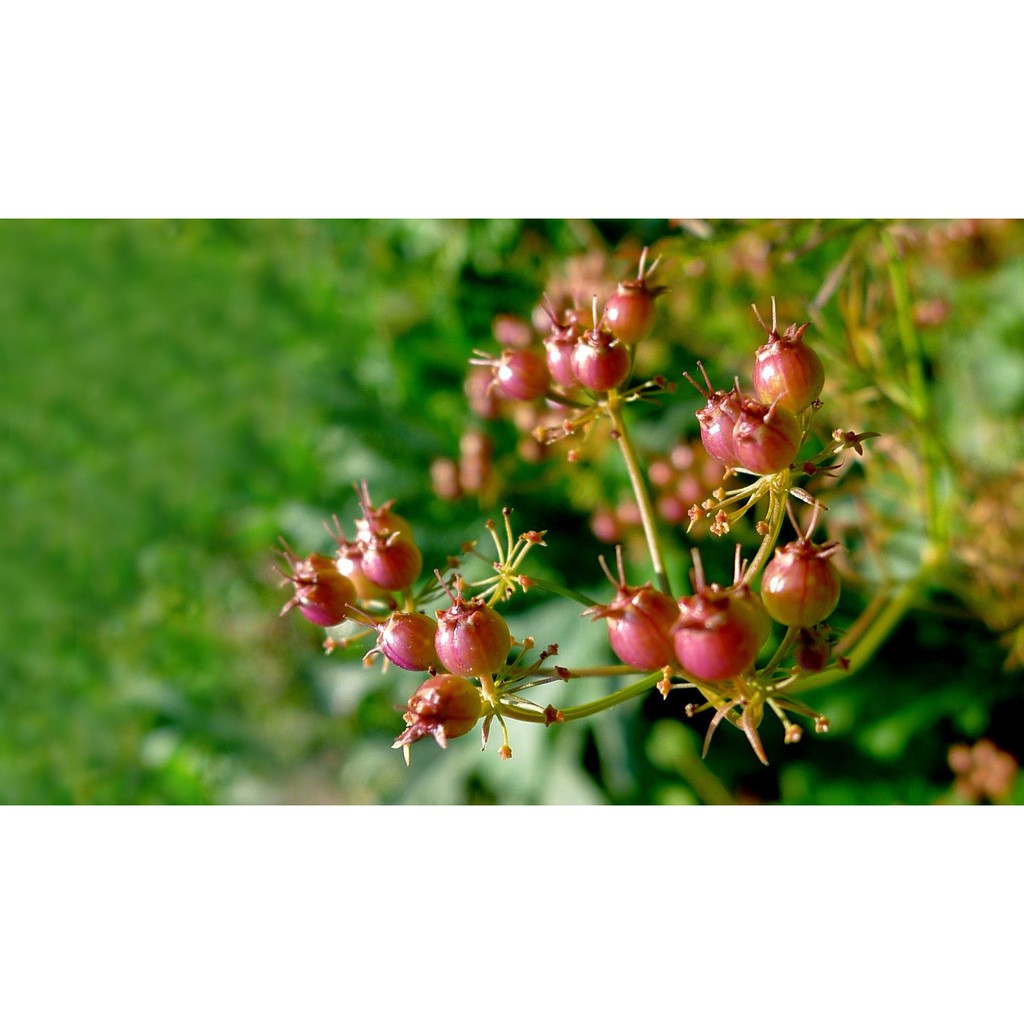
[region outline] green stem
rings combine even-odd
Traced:
[[[939,474],[950,462],[940,440],[935,424],[934,410],[924,370],[925,353],[920,337],[914,326],[911,301],[904,268],[893,240],[888,232],[882,232],[882,239],[885,250],[899,337],[906,369],[906,376],[911,402],[911,413],[918,430],[924,466],[924,488],[922,494],[925,520],[930,539],[940,542],[949,530],[939,497]]]
[[[547,400],[557,405],[580,410],[584,410],[590,408],[590,404],[577,401],[570,398],[558,392],[549,389],[543,397]]]
[[[769,527],[762,540],[759,548],[743,576],[743,582],[749,586],[761,570],[775,547],[785,516],[785,496],[789,494],[790,480],[790,470],[786,469],[777,474],[770,490],[768,515],[767,519]]]
[[[600,666],[590,666],[579,669],[566,669],[567,674],[566,678],[584,678],[606,676],[621,676],[642,674],[645,670],[632,668],[622,665],[602,665]]]
[[[616,439],[623,457],[640,514],[654,573],[659,589],[670,596],[672,591],[664,563],[657,533],[654,513],[638,457],[628,432],[621,408],[622,404],[620,395],[614,390],[609,392],[605,405],[607,413],[612,422]]]
[[[928,418],[930,403],[923,368],[923,353],[919,338],[914,328],[909,293],[903,266],[889,232],[882,232],[882,241],[886,252],[888,269],[897,321],[897,327],[906,367],[908,389],[912,398],[916,418],[923,422]]]
[[[771,674],[777,666],[788,654],[794,645],[800,633],[800,627],[794,626],[789,626],[781,642],[768,663],[758,672],[763,679],[770,679]]]
[[[578,591],[547,580],[529,577],[529,589],[534,588],[560,596],[578,602],[586,607],[590,607],[601,603]]]
[[[643,694],[655,687],[662,677],[662,673],[658,671],[607,696],[572,707],[559,709],[563,721],[570,721],[587,717],[616,706]],[[500,704],[501,714],[516,720],[544,724],[548,724],[544,714],[520,707],[513,707],[506,704]]]
[[[616,706],[643,694],[650,690],[659,683],[663,675],[659,671],[613,693],[603,698],[599,698],[583,704],[568,708],[561,709],[562,718],[566,721],[584,718]]]

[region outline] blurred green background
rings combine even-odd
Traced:
[[[866,223],[859,222],[482,221],[0,222],[0,328],[3,340],[0,464],[5,493],[4,560],[9,596],[0,627],[0,800],[9,803],[680,803],[723,802],[848,803],[1021,802],[1021,553],[1024,548],[1024,231],[1018,222]],[[707,718],[685,719],[682,699],[650,697],[588,721],[548,731],[510,722],[514,759],[504,763],[472,735],[441,751],[428,741],[415,746],[411,769],[391,747],[412,684],[405,673],[362,668],[357,650],[323,655],[323,633],[293,614],[280,620],[274,549],[281,534],[298,550],[332,550],[321,523],[334,512],[347,523],[358,512],[352,482],[366,478],[376,503],[391,497],[415,527],[428,567],[439,566],[508,502],[518,529],[547,529],[550,544],[526,570],[599,590],[598,554],[611,551],[588,531],[595,508],[621,499],[624,477],[616,462],[585,458],[573,478],[563,457],[524,461],[515,424],[475,418],[462,391],[471,350],[499,351],[492,330],[497,313],[529,318],[545,290],[631,276],[643,244],[664,255],[658,279],[670,287],[643,365],[676,380],[701,357],[723,381],[740,372],[762,336],[749,309],[778,295],[782,320],[808,319],[830,376],[823,415],[844,414],[834,425],[886,435],[872,462],[849,473],[833,513],[849,532],[850,576],[838,619],[850,623],[879,583],[914,573],[923,535],[916,465],[935,457],[934,496],[944,509],[949,563],[865,671],[806,697],[832,720],[832,732],[786,748],[772,722],[762,730],[771,767],[761,767],[738,731],[722,726],[705,762],[698,755]],[[514,633],[560,643],[565,661],[604,657],[603,631],[582,629],[577,607],[530,596],[508,609]],[[431,490],[431,463],[456,458],[466,429],[484,431],[494,447],[494,479],[485,494],[444,501]],[[660,407],[636,410],[638,442],[649,457],[694,432],[699,396],[685,388]],[[919,380],[930,396],[932,419],[915,434],[901,410],[908,336],[916,340]],[[964,757],[990,754],[988,743],[1013,760],[1003,782],[969,782]],[[675,578],[685,575],[688,541],[677,528],[666,534]],[[709,558],[717,579],[732,560],[729,544]]]

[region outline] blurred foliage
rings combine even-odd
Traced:
[[[0,466],[6,491],[5,562],[11,597],[0,627],[0,801],[28,803],[385,802],[444,803],[950,802],[969,798],[1021,802],[1020,775],[995,791],[962,786],[964,751],[984,738],[1021,762],[1024,542],[1024,228],[1016,223],[501,221],[4,222],[0,227],[0,315],[4,355]],[[716,382],[749,377],[749,356],[762,338],[749,307],[777,296],[783,322],[807,318],[829,373],[823,415],[830,425],[884,434],[862,463],[845,466],[830,521],[850,548],[839,622],[851,623],[875,588],[913,572],[927,543],[945,544],[943,569],[866,669],[807,697],[832,720],[832,732],[783,748],[781,730],[762,730],[771,768],[761,768],[738,731],[721,728],[706,761],[699,758],[706,719],[686,720],[678,694],[648,699],[577,724],[546,730],[510,722],[514,760],[504,763],[469,736],[444,750],[418,743],[410,770],[391,747],[411,685],[405,673],[362,668],[359,651],[321,652],[322,633],[294,615],[281,619],[273,550],[281,533],[299,550],[330,550],[322,521],[357,513],[352,481],[367,479],[376,502],[391,497],[414,524],[428,567],[439,566],[469,538],[488,544],[482,521],[510,503],[517,529],[547,529],[549,543],[525,569],[603,594],[597,555],[609,552],[587,529],[597,504],[622,498],[626,477],[598,436],[570,473],[563,451],[527,461],[514,423],[476,421],[462,391],[472,349],[497,350],[491,324],[499,312],[530,318],[543,293],[611,285],[633,271],[643,244],[663,255],[658,279],[670,287],[641,367],[676,379],[702,359]],[[593,662],[606,657],[603,629],[582,627],[577,608],[530,594],[508,610],[513,632],[561,644],[560,660]],[[484,500],[441,501],[430,489],[430,463],[454,457],[469,426],[492,437],[496,483]],[[636,436],[648,459],[695,435],[699,396],[684,385],[671,400],[635,410]],[[685,578],[690,540],[673,528],[667,548],[673,578]],[[728,575],[732,544],[707,545],[711,578]]]

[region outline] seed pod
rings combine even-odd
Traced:
[[[363,568],[363,559],[365,551],[365,545],[359,541],[355,543],[342,541],[338,549],[335,565],[339,572],[348,577],[354,585],[358,599],[364,601],[381,600],[387,598],[388,592],[369,579],[366,575]]]
[[[557,317],[547,299],[543,308],[550,321],[551,330],[544,340],[546,362],[553,382],[569,392],[579,386],[572,369],[572,356],[577,344],[585,329],[580,323],[576,310],[567,310],[562,321]]]
[[[555,330],[544,341],[547,364],[552,380],[562,388],[568,390],[576,388],[578,383],[572,369],[572,356],[577,344],[578,338],[568,330]]]
[[[366,542],[362,562],[363,571],[369,580],[389,592],[402,591],[412,586],[418,578],[423,564],[422,554],[414,543],[405,539],[401,533],[376,535]]]
[[[732,440],[736,461],[738,465],[754,473],[765,475],[776,473],[790,465],[798,451],[801,435],[800,427],[793,413],[777,404],[768,406],[751,398],[744,398],[740,404],[740,413],[734,424]]]
[[[385,622],[375,626],[378,633],[378,642],[375,650],[380,651],[390,661],[402,669],[416,671],[439,671],[442,667],[435,648],[435,639],[438,627],[436,621],[425,614],[414,612],[394,611]]]
[[[819,672],[825,668],[831,656],[831,646],[820,630],[804,628],[800,630],[796,644],[795,659],[798,666],[806,672]]]
[[[737,387],[727,392],[713,389],[702,363],[697,362],[705,381],[705,386],[701,386],[687,373],[682,374],[707,400],[705,407],[697,411],[696,416],[700,425],[701,437],[705,449],[712,458],[731,468],[738,464],[733,442],[733,433],[736,421],[740,415],[742,398]]]
[[[399,533],[408,541],[414,541],[412,527],[405,518],[393,512],[394,499],[390,499],[378,507],[372,506],[366,480],[356,489],[360,499],[360,506],[364,516],[355,521],[357,539],[368,543],[375,535]]]
[[[824,367],[819,357],[803,340],[803,335],[809,324],[792,325],[780,336],[777,331],[775,301],[772,297],[772,325],[766,343],[757,349],[752,377],[755,392],[760,401],[768,405],[775,403],[797,414],[818,399],[824,383]],[[755,312],[761,325],[767,329],[755,307]]]
[[[339,624],[347,618],[357,597],[355,587],[350,579],[339,572],[335,563],[330,557],[315,553],[302,560],[284,543],[283,555],[289,564],[290,574],[283,574],[282,586],[289,581],[295,586],[295,594],[281,609],[281,616],[296,607],[306,619],[318,626],[327,627]]]
[[[629,350],[607,330],[597,316],[597,299],[595,295],[592,304],[592,326],[583,332],[571,355],[572,372],[579,384],[591,391],[607,391],[617,388],[627,380],[632,362]],[[577,315],[578,324],[582,322]]]
[[[778,549],[764,571],[761,582],[761,598],[772,619],[789,626],[811,627],[827,618],[837,606],[841,589],[840,577],[830,558],[839,550],[838,541],[819,546],[814,544],[805,537],[800,538]]]
[[[633,346],[648,335],[654,323],[655,315],[655,306],[652,293],[642,286],[638,288],[632,283],[620,283],[616,294],[607,301],[604,308],[604,319],[612,333],[619,341],[628,346]]]
[[[481,599],[466,600],[461,595],[448,593],[454,600],[450,608],[437,611],[438,627],[435,639],[435,649],[443,665],[449,672],[474,677],[493,674],[505,664],[511,645],[511,636],[504,618]]]
[[[560,324],[549,309],[548,314],[551,318],[551,333],[544,340],[544,350],[551,378],[558,386],[570,390],[579,384],[572,371],[572,355],[583,331],[579,324]]]
[[[582,386],[592,391],[607,391],[618,387],[628,378],[631,361],[629,350],[608,331],[601,328],[595,328],[584,333],[572,353],[571,364],[574,376]]]
[[[637,278],[619,282],[616,293],[606,302],[603,313],[603,321],[615,337],[623,344],[630,347],[635,345],[649,334],[655,319],[655,297],[665,291],[664,287],[652,286],[647,279],[654,270],[658,260],[645,271],[644,267],[647,251],[645,247],[641,254]]]
[[[600,561],[605,573],[616,589],[616,597],[609,604],[592,606],[583,613],[595,619],[604,618],[607,622],[609,641],[614,652],[626,665],[648,671],[674,664],[675,660],[674,648],[669,633],[678,615],[678,607],[672,597],[657,590],[649,583],[639,587],[626,585],[621,546],[616,549],[619,574],[617,581],[611,575],[602,556]]]
[[[442,674],[430,678],[419,687],[409,700],[403,717],[408,726],[396,739],[392,747],[408,746],[430,734],[442,748],[446,748],[448,740],[465,734],[473,728],[483,712],[480,690],[467,679],[456,675]]]
[[[673,631],[674,646],[679,665],[685,673],[696,679],[707,682],[721,682],[741,674],[752,668],[766,636],[765,626],[767,619],[757,597],[740,581],[727,588],[705,583],[699,553],[694,549],[694,595],[679,600],[679,616]]]
[[[537,348],[515,349],[506,348],[497,359],[482,352],[476,352],[476,358],[470,361],[475,366],[489,367],[493,378],[489,388],[501,397],[519,401],[533,401],[545,395],[550,383],[550,375],[544,354]]]

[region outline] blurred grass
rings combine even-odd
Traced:
[[[299,777],[339,761],[353,727],[329,712],[315,635],[290,619],[281,622],[270,548],[283,530],[298,547],[328,547],[320,524],[329,510],[355,509],[349,481],[364,477],[403,500],[423,493],[429,457],[453,446],[463,412],[459,395],[469,326],[457,312],[451,293],[477,230],[506,238],[510,225],[256,222],[24,222],[0,224],[0,317],[4,323],[3,473],[6,489],[5,562],[14,600],[1,628],[4,676],[0,709],[0,799],[9,802],[212,801],[271,798],[317,798]],[[419,405],[413,432],[395,410]],[[432,549],[435,560],[457,544],[446,536]],[[491,313],[479,303],[477,328],[487,332]],[[346,799],[344,791],[325,783],[329,799]],[[386,729],[399,720],[388,703]]]
[[[429,565],[438,565],[495,510],[444,504],[429,494],[428,464],[435,455],[456,453],[466,414],[461,388],[468,351],[490,345],[490,319],[498,312],[528,313],[560,259],[595,247],[611,253],[622,239],[651,242],[671,233],[667,222],[114,222],[0,222],[0,323],[4,361],[0,384],[0,478],[4,485],[3,556],[10,597],[0,627],[0,800],[10,803],[317,801],[687,802],[716,788],[699,774],[688,783],[675,765],[692,763],[692,736],[663,730],[655,759],[644,754],[651,722],[679,714],[658,698],[570,730],[514,732],[515,758],[507,765],[470,740],[445,752],[418,745],[410,772],[390,746],[408,683],[360,669],[357,652],[323,658],[319,634],[294,616],[280,621],[272,548],[281,532],[298,548],[329,548],[321,524],[326,514],[355,512],[351,481],[366,477],[377,500],[392,496],[414,522]],[[761,771],[734,730],[721,730],[709,765],[732,794],[796,802],[926,802],[942,795],[952,778],[943,761],[949,742],[1000,730],[993,707],[1019,708],[1019,677],[1000,673],[1001,653],[982,626],[906,624],[868,680],[830,692],[822,702],[835,734],[782,750],[780,737],[765,736],[773,770]],[[753,272],[728,262],[746,228],[723,224],[720,249],[699,250],[709,269],[671,299],[682,325],[661,353],[678,357],[679,345],[728,367],[740,331],[749,336],[749,300],[777,282],[810,297],[842,252],[843,234],[802,260]],[[1024,337],[1024,280],[1019,263],[962,285],[975,342],[950,348],[978,388],[953,391],[967,451],[985,447],[973,411],[991,387],[1008,424],[1020,416],[1020,337]],[[573,539],[540,555],[551,574],[596,576],[597,543],[586,537],[571,488],[561,476],[526,467],[505,479],[528,526]],[[697,399],[680,395],[685,411],[638,428],[652,446],[675,434]],[[972,368],[971,353],[994,350],[1004,345],[1000,365]],[[677,539],[670,547],[681,575],[686,544]],[[499,446],[511,443],[508,425],[498,425]],[[840,343],[839,330],[822,340],[825,350]]]

